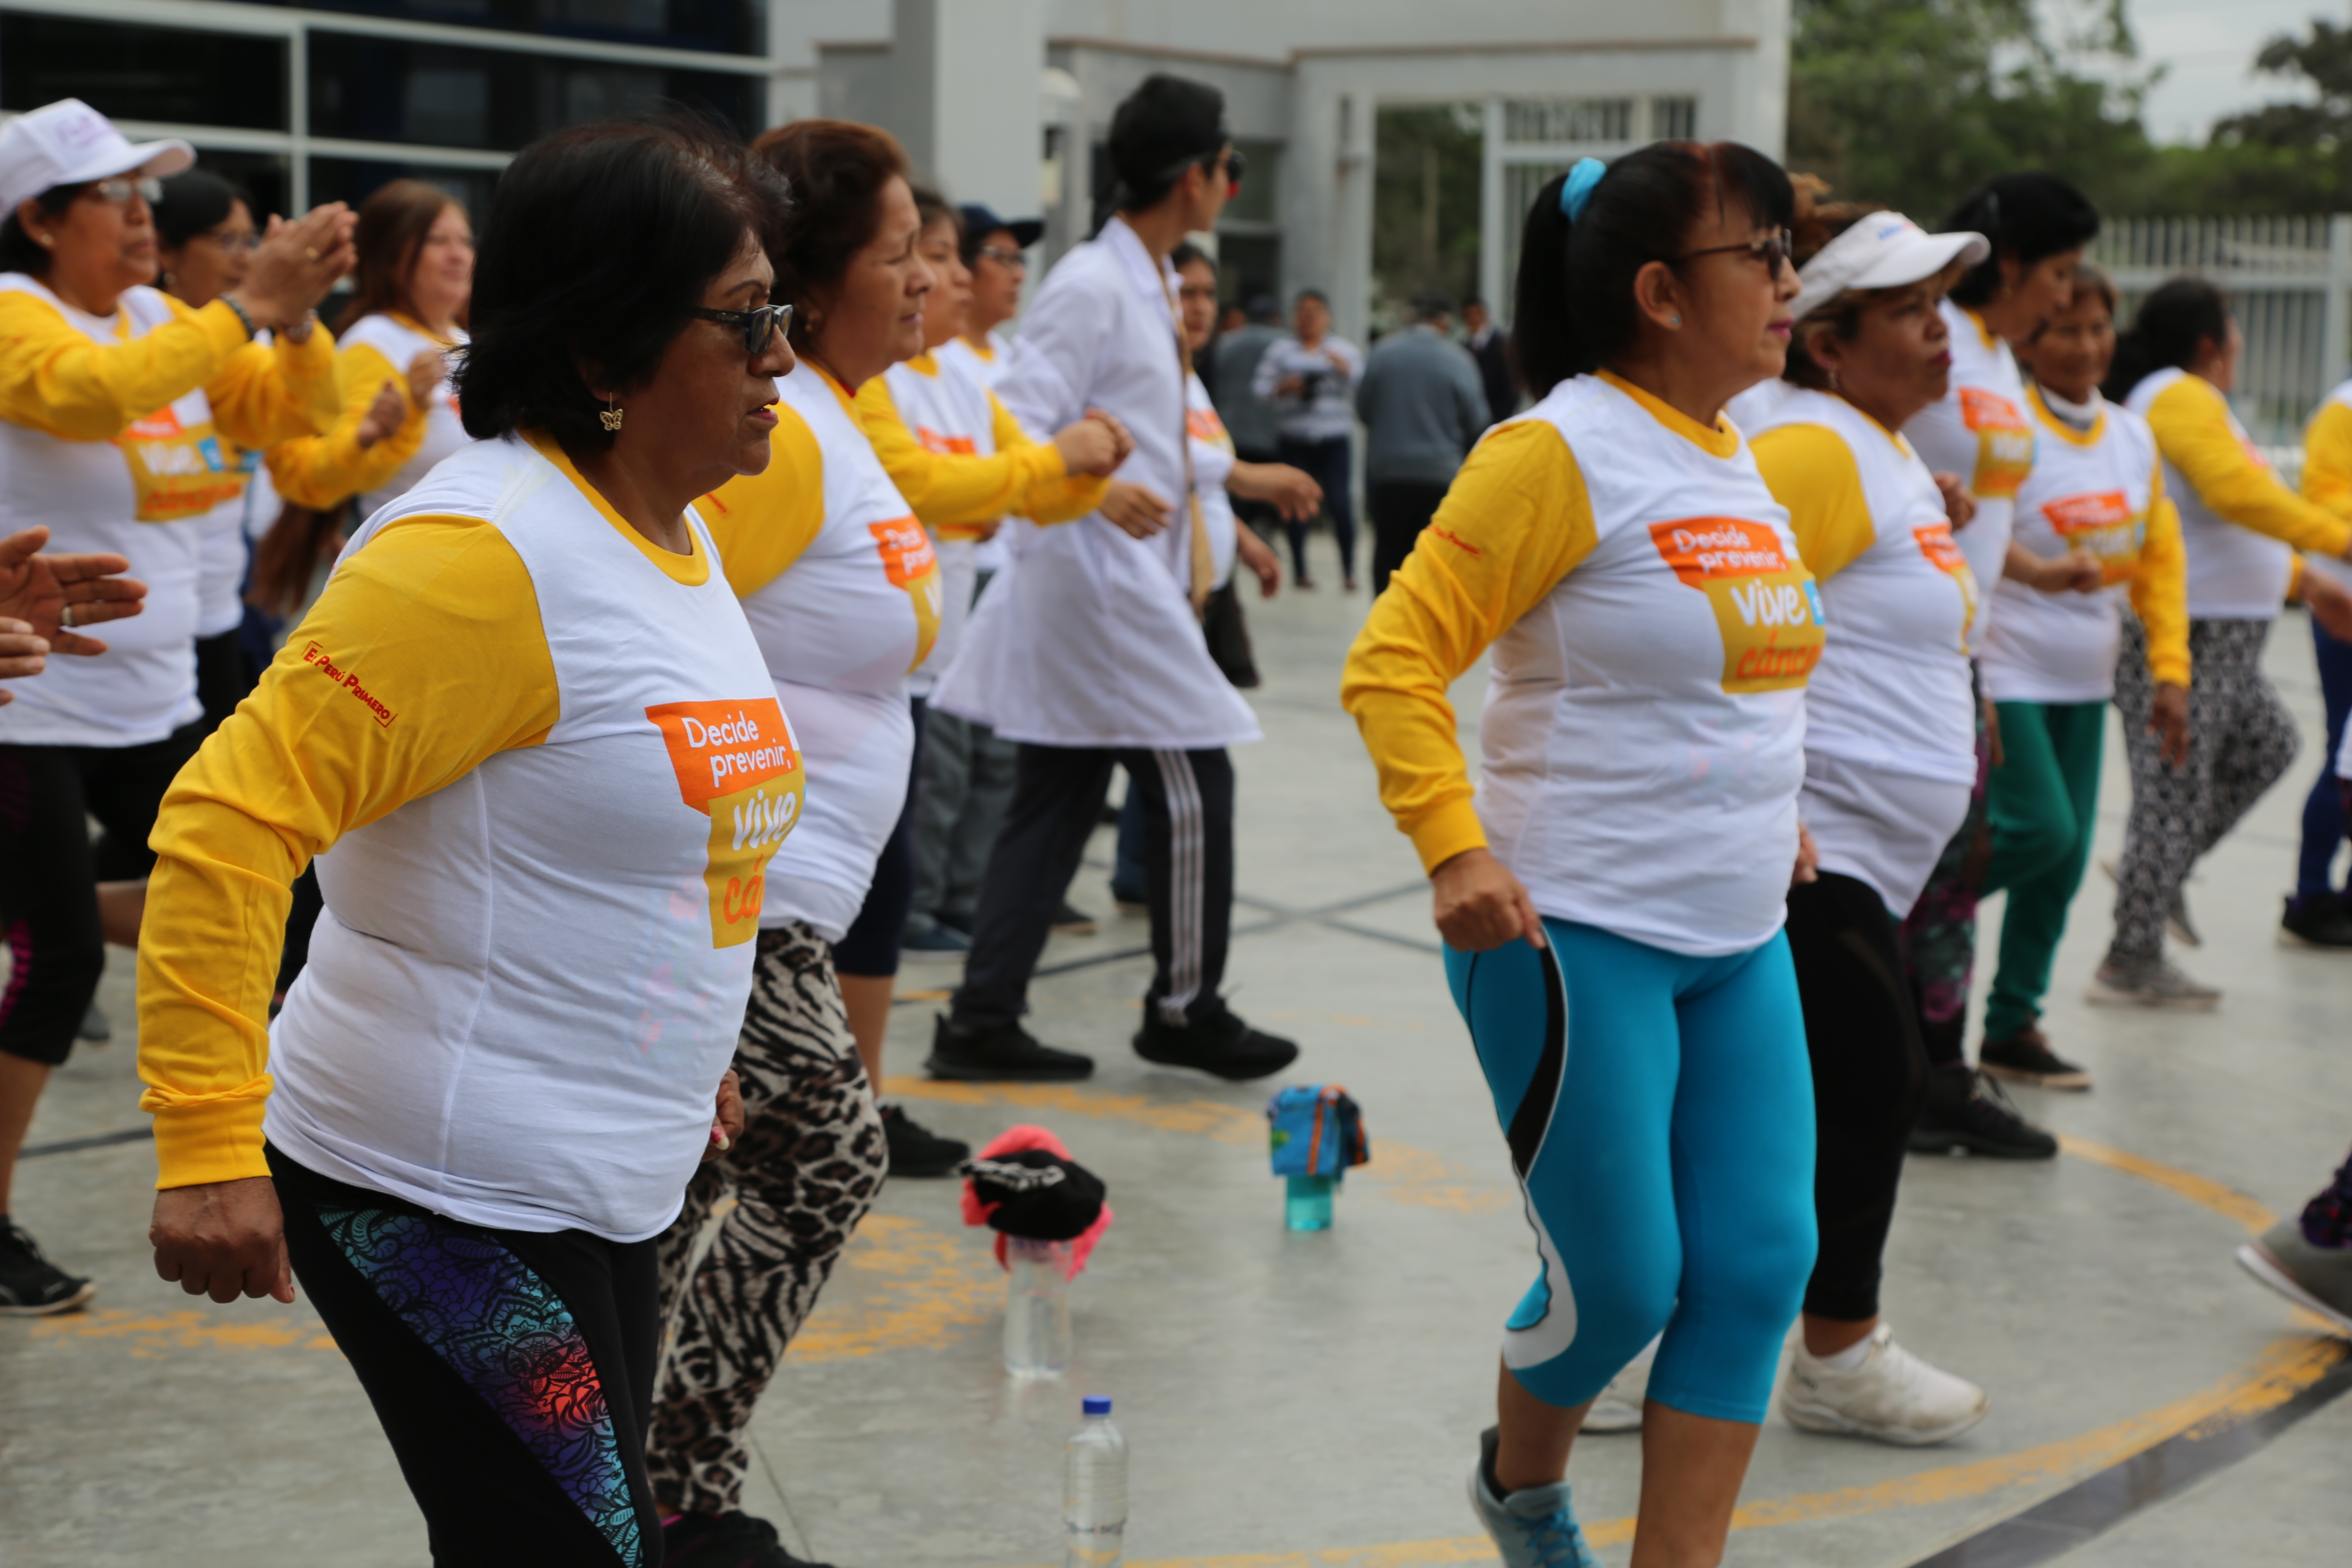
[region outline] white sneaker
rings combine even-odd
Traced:
[[[1642,1429],[1646,1392],[1655,1343],[1621,1371],[1592,1404],[1580,1428],[1581,1432],[1606,1434],[1634,1432]]]
[[[1893,1342],[1891,1327],[1883,1321],[1868,1338],[1869,1352],[1860,1367],[1837,1372],[1806,1352],[1801,1342],[1793,1347],[1789,1376],[1780,1394],[1780,1411],[1790,1425],[1805,1430],[1861,1436],[1894,1445],[1911,1447],[1941,1443],[1966,1432],[1985,1418],[1990,1399],[1981,1388],[1937,1369]]]

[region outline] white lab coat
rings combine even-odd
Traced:
[[[1031,431],[1055,431],[1099,406],[1125,421],[1137,443],[1117,478],[1149,488],[1173,503],[1171,526],[1150,541],[1136,541],[1097,513],[1072,523],[1025,530],[1013,565],[982,595],[957,660],[939,680],[932,705],[992,727],[1005,739],[1055,746],[1208,750],[1260,739],[1255,715],[1212,661],[1190,602],[1191,546],[1185,389],[1173,307],[1177,278],[1115,216],[1096,240],[1076,246],[1048,275],[1027,315],[1011,363],[994,387],[1001,401]]]

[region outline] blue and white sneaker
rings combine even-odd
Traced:
[[[1543,1487],[1522,1489],[1498,1500],[1486,1480],[1498,1441],[1498,1429],[1490,1427],[1482,1435],[1480,1461],[1473,1468],[1469,1488],[1471,1502],[1485,1529],[1498,1548],[1503,1568],[1601,1568],[1585,1540],[1572,1510],[1570,1485],[1564,1481]]]

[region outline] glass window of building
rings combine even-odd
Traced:
[[[67,97],[79,98],[108,116],[124,120],[283,132],[289,129],[288,43],[276,37],[10,12],[0,14],[0,108],[24,111]]]

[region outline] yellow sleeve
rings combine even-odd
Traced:
[[[1381,800],[1413,843],[1426,871],[1487,841],[1472,803],[1473,788],[1447,689],[1495,639],[1522,617],[1596,546],[1597,538],[1589,497],[1575,458],[1554,426],[1532,419],[1498,427],[1475,448],[1412,552],[1377,601],[1346,659],[1340,702],[1355,717],[1379,774]]]
[[[426,410],[411,397],[404,368],[396,367],[374,346],[360,342],[345,349],[338,357],[336,374],[340,407],[326,433],[279,443],[269,447],[264,457],[278,493],[302,506],[324,511],[385,484],[421,447],[426,429]],[[387,380],[397,387],[408,411],[400,427],[367,448],[359,446],[359,426]]]
[[[2352,518],[2352,408],[2331,395],[2313,416],[2305,432],[2305,460],[2300,486],[2304,498],[2339,517]]]
[[[1012,510],[1035,523],[1051,524],[1081,519],[1098,509],[1110,483],[1109,478],[1068,475],[1065,467],[1057,477],[1042,478],[1033,484]],[[992,436],[999,453],[1039,446],[991,390],[987,395],[992,412]]]
[[[2161,460],[2158,461],[2152,484],[2151,501],[2139,561],[2128,590],[2133,606],[2143,625],[2147,645],[2147,661],[2152,681],[2189,687],[2192,676],[2186,604],[2187,562],[2177,509],[2164,489]]]
[[[306,342],[298,344],[278,332],[269,346],[251,342],[231,353],[217,375],[205,384],[216,427],[236,442],[251,447],[265,447],[277,442],[325,433],[335,422],[339,401],[338,360],[333,336],[321,325],[314,325]],[[173,299],[173,315],[182,320],[194,319],[198,314]]]
[[[229,305],[216,300],[199,310],[174,310],[173,320],[140,337],[114,344],[99,344],[79,331],[43,299],[23,291],[0,291],[0,417],[64,439],[112,440],[132,423],[197,388],[212,386],[234,356],[251,345],[242,323]]]
[[[425,516],[385,530],[341,565],[247,700],[211,736],[166,792],[149,843],[158,857],[148,891],[138,957],[139,1067],[154,1127],[162,1188],[266,1175],[260,1121],[270,1088],[266,1023],[293,882],[311,858],[347,834],[457,780],[501,750],[539,743],[558,717],[558,689],[530,573],[501,533],[478,518]],[[352,683],[395,716],[387,725]]]
[[[2229,522],[2305,549],[2341,557],[2352,545],[2352,518],[2341,517],[2294,494],[2247,453],[2231,425],[2223,395],[2199,376],[2186,374],[2156,396],[2146,412],[2163,458],[2176,468],[2204,505]]]
[[[1042,496],[1048,482],[1066,480],[1067,472],[1058,447],[1029,442],[1013,450],[1001,450],[992,456],[936,454],[926,449],[899,415],[884,376],[870,378],[857,392],[855,405],[861,426],[900,493],[919,521],[934,528],[988,521],[1010,515],[1024,515],[1033,489]]]
[[[1755,437],[1749,444],[1769,489],[1790,513],[1790,525],[1801,559],[1818,581],[1824,583],[1867,551],[1876,537],[1854,456],[1841,435],[1824,426],[1792,425],[1775,427]]]
[[[778,423],[771,437],[771,461],[761,474],[738,477],[694,503],[711,534],[730,587],[740,600],[773,580],[805,551],[824,524],[822,451],[810,427],[789,405],[777,405]]]

